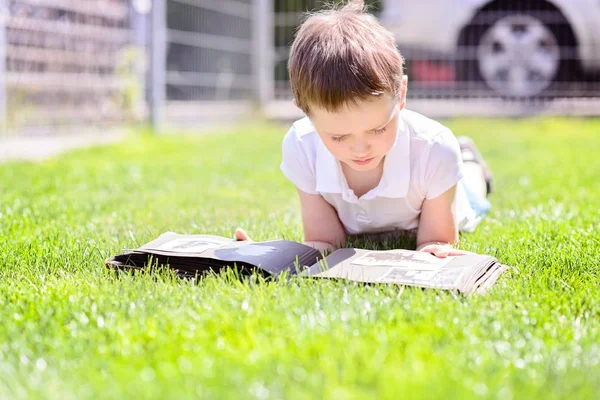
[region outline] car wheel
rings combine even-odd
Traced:
[[[568,71],[573,69],[570,65],[573,58],[571,53],[574,47],[574,38],[569,26],[560,13],[556,12],[510,11],[485,12],[487,17],[478,16],[471,25],[464,30],[460,40],[457,67],[457,76],[460,82],[465,83],[468,90],[480,87],[484,82],[484,88],[504,97],[517,98],[530,98],[549,93],[551,88],[569,79]]]

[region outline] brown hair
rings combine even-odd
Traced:
[[[398,50],[392,33],[385,29],[373,15],[367,13],[363,0],[351,0],[344,6],[331,6],[324,10],[310,14],[297,31],[288,62],[289,74],[292,91],[297,104],[304,112],[309,113],[309,105],[325,108],[329,111],[336,111],[343,105],[365,99],[372,95],[377,96],[387,92],[394,96],[399,95],[402,85],[404,60]]]

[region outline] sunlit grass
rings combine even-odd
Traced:
[[[462,248],[494,255],[520,272],[501,279],[488,296],[464,298],[450,293],[341,282],[296,280],[290,282],[239,281],[230,276],[212,277],[197,285],[164,274],[133,278],[106,273],[102,261],[121,250],[145,243],[165,231],[232,236],[235,226],[243,226],[255,240],[282,238],[301,241],[301,224],[295,191],[279,171],[281,138],[287,127],[262,125],[211,135],[151,137],[136,137],[117,145],[74,152],[42,163],[13,163],[0,166],[0,398],[288,398],[558,398],[595,398],[600,386],[599,277],[600,163],[600,120],[541,119],[537,120],[446,120],[455,133],[473,136],[495,173],[497,191],[492,195],[493,210],[476,232],[461,237]]]

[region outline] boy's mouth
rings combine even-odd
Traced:
[[[370,163],[374,158],[375,157],[370,157],[372,158],[354,159],[353,161],[355,164],[360,165],[365,165]]]

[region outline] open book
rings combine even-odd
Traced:
[[[509,267],[501,264],[494,257],[482,255],[467,255],[443,258],[438,258],[428,253],[406,250],[375,251],[345,248],[334,251],[326,257],[312,247],[291,241],[242,242],[213,235],[182,235],[167,231],[154,240],[134,250],[129,250],[107,260],[105,265],[112,269],[143,269],[152,264],[164,265],[175,270],[182,276],[193,277],[234,266],[243,272],[275,277],[286,271],[291,275],[319,278],[335,278],[368,283],[386,283],[460,291],[464,293],[485,293]]]

